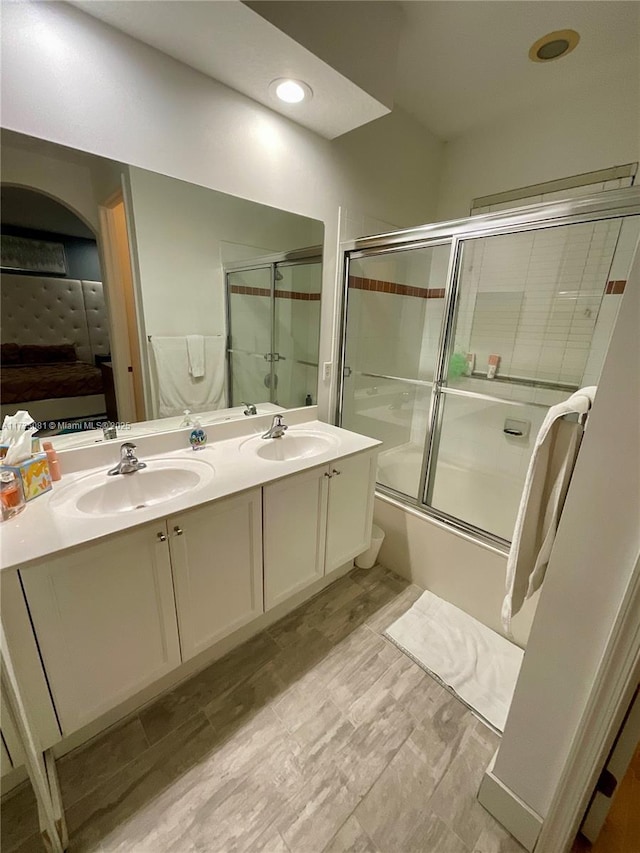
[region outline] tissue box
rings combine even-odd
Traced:
[[[25,498],[27,502],[52,489],[52,482],[46,453],[39,453],[15,466],[2,466],[13,471],[21,478],[23,486]]]

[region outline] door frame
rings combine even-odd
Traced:
[[[111,332],[111,349],[118,414],[120,421],[130,423],[146,419],[137,311],[132,271],[126,212],[123,193],[121,189],[110,196],[98,207],[104,270],[106,300]]]

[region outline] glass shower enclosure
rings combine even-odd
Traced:
[[[382,440],[377,487],[382,493],[505,550],[509,545],[533,444],[548,408],[583,386],[597,384],[640,230],[640,189],[631,187],[572,201],[547,203],[353,241],[344,246],[344,293],[341,356],[342,375],[336,423]]]
[[[225,265],[227,317],[227,373],[229,405],[234,406],[244,402],[270,402],[289,408],[316,402],[318,379],[318,357],[322,276],[321,246]]]

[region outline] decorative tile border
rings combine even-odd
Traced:
[[[274,292],[276,298],[285,298],[306,301],[321,301],[321,293],[307,293],[301,292],[280,290],[276,289]],[[266,297],[270,297],[270,290],[265,288],[260,288],[241,285],[231,285],[230,289],[231,293]]]
[[[625,289],[626,284],[626,280],[612,280],[607,283],[605,291],[605,295],[619,295],[623,293]]]
[[[353,276],[349,276],[349,287],[356,289],[429,299],[432,298],[444,298],[445,294],[445,288],[422,288],[400,284],[393,282],[383,281],[364,278]]]

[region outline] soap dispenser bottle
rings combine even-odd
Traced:
[[[189,437],[189,442],[193,450],[203,449],[207,442],[207,436],[206,432],[202,427],[197,417],[193,417],[192,424],[193,428]]]

